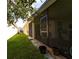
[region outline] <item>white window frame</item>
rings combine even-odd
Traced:
[[[47,39],[48,35],[48,21],[47,15],[44,15],[44,16],[40,18],[40,36],[43,37],[42,34],[45,33],[47,34],[46,37]],[[42,20],[46,20],[46,30],[42,30],[41,28],[42,24],[41,25],[42,21]],[[44,19],[45,18],[47,19]]]

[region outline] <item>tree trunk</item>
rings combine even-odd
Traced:
[[[17,32],[19,32],[19,28],[14,24],[16,23],[12,23],[12,24],[17,30]]]

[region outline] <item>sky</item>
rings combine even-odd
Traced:
[[[43,0],[39,1],[41,0],[36,0],[36,2],[32,4],[33,7],[37,9],[41,8],[39,7],[47,0]]]
[[[7,14],[7,7],[6,1],[5,3],[6,5],[4,7],[6,8],[2,9],[3,8],[3,5],[4,3],[0,2],[0,11],[1,9],[0,14],[0,33],[1,37],[0,35],[1,38],[5,38],[7,39],[14,35],[14,33],[15,35],[17,31],[16,28],[11,27],[13,26],[8,27],[7,24],[7,16],[6,18]],[[36,0],[35,4],[34,2],[32,6],[37,9],[41,7],[40,6],[46,1],[44,0],[42,0],[42,3],[40,0]],[[20,17],[19,20],[16,24],[18,27],[23,27],[24,24],[23,23],[22,19]],[[2,1],[4,2],[5,0]],[[0,0],[0,1],[1,1],[2,0]],[[4,36],[5,36],[6,37],[4,37]]]
[[[23,20],[20,18],[19,18],[17,23],[16,24],[17,26],[22,28],[23,26]]]

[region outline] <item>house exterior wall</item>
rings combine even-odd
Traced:
[[[23,32],[27,35],[32,39],[36,38],[35,37],[35,28],[34,17],[29,17],[26,22],[23,28]]]
[[[39,16],[37,16],[39,15],[35,16],[34,20],[35,26],[35,39],[38,39],[39,41],[40,37],[40,22],[39,24],[40,20],[39,22]]]
[[[42,12],[43,12],[37,15],[36,17],[35,23],[36,25],[35,25],[35,28],[36,30],[35,30],[37,34],[36,34],[37,39],[41,40],[41,38],[38,38],[40,36],[40,18],[43,17],[44,15],[47,15],[48,18],[48,26],[49,28],[48,27],[49,37],[50,37],[49,42],[50,40],[53,41],[53,40],[50,39],[58,39],[59,38],[59,32],[58,32],[58,28],[59,26],[58,23],[62,23],[63,25],[62,25],[64,29],[64,32],[66,32],[67,33],[68,30],[68,26],[69,24],[72,24],[72,9],[71,6],[72,4],[71,4],[71,0],[57,0],[55,3],[50,6],[50,7],[48,7],[47,9]],[[64,40],[68,40],[68,36],[66,36],[67,34],[64,34],[64,33],[62,34],[64,38],[63,38]],[[52,43],[50,43],[50,46]],[[42,40],[45,41],[45,40]],[[50,36],[51,36],[51,37]],[[47,40],[48,41],[48,40]]]
[[[39,40],[49,46],[53,48],[54,47],[61,48],[59,49],[63,48],[61,49],[67,49],[71,47],[72,45],[72,0],[56,0],[56,2],[54,3],[42,12],[40,13],[36,16],[34,16],[35,18],[34,17],[35,31],[35,39]],[[40,35],[40,18],[44,16],[47,15],[48,24],[47,24],[48,26],[47,30],[48,28],[48,37],[44,39],[42,39],[42,37]]]
[[[60,46],[63,46],[64,47],[64,46],[68,46],[71,45],[71,39],[69,38],[69,34],[68,33],[69,32],[69,26],[72,24],[72,3],[71,0],[58,0],[52,5],[48,8],[48,20],[49,20],[49,34],[51,34],[51,35],[49,35],[50,38],[49,41],[50,41],[49,45],[54,44],[51,46],[52,47],[53,45],[56,45],[55,43],[57,42],[58,43],[60,44]],[[54,41],[56,42],[54,43]],[[64,41],[66,42],[64,43]],[[60,42],[61,39],[61,42]],[[50,26],[50,25],[52,25]],[[60,27],[60,29],[59,28]],[[61,27],[63,27],[61,28]],[[56,41],[56,40],[58,40]],[[52,27],[51,26],[52,26]],[[59,33],[60,32],[60,33]],[[58,41],[58,42],[57,41]],[[65,44],[66,43],[66,44]],[[70,44],[69,43],[70,43]],[[64,44],[64,45],[63,44]],[[69,45],[68,44],[69,44]],[[58,46],[58,45],[57,46]]]
[[[24,34],[29,35],[29,26],[28,22],[26,22],[23,28],[23,30]]]

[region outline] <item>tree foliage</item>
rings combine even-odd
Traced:
[[[35,0],[8,0],[8,2],[7,7],[8,5],[7,12],[7,20],[9,25],[10,25],[17,21],[17,19],[21,17],[22,18],[24,19],[25,18],[28,16],[28,12],[29,10],[31,14],[32,12],[33,14],[34,8],[33,9],[31,5],[33,5],[31,4],[35,2]]]

